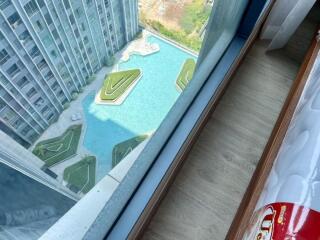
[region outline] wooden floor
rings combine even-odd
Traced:
[[[267,46],[265,42],[257,41],[246,57],[236,74],[216,110],[211,117],[190,154],[185,164],[144,235],[144,240],[220,240],[224,239],[255,168],[271,132],[295,76],[320,22],[320,2],[314,7],[284,49],[265,54],[265,50]]]
[[[266,43],[260,41],[255,43],[236,75],[218,107],[210,119],[190,154],[185,164],[144,235],[144,239],[158,240],[162,239],[187,240],[203,239],[218,240],[224,239],[236,211],[276,120],[299,66],[299,62],[287,56],[286,51],[275,51],[270,54],[265,53]]]

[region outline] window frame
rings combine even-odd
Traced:
[[[186,154],[195,138],[200,131],[201,127],[206,118],[216,105],[226,86],[230,79],[231,75],[239,64],[250,45],[256,37],[262,21],[264,20],[273,0],[255,1],[252,0],[242,16],[242,21],[236,35],[231,42],[216,66],[211,67],[209,76],[203,76],[204,80],[207,80],[193,100],[191,104],[178,124],[158,154],[149,170],[144,175],[144,177],[125,206],[121,206],[122,210],[120,214],[111,211],[111,206],[109,203],[113,200],[118,199],[119,195],[114,195],[116,189],[120,188],[124,189],[125,182],[119,183],[123,186],[115,186],[103,179],[61,219],[43,235],[41,239],[52,240],[56,238],[56,233],[59,232],[60,236],[67,238],[72,236],[74,237],[82,235],[83,239],[126,239],[141,233],[151,213],[157,205],[147,206],[154,196],[158,201],[160,197],[156,191],[160,189],[163,193],[169,185],[164,187],[160,185],[165,176],[172,171],[171,166],[180,165],[182,153]],[[83,209],[87,209],[91,207],[90,211],[83,212]],[[109,230],[109,224],[113,224]],[[84,229],[80,233],[79,229]],[[86,220],[83,222],[84,215]]]
[[[22,89],[30,83],[29,79],[25,76],[23,76],[23,77],[16,81],[16,85],[21,89]]]
[[[30,99],[34,97],[37,93],[37,90],[33,87],[32,87],[26,92],[26,96]]]
[[[6,51],[8,50],[3,49],[1,50],[0,51],[0,65],[2,65],[6,63],[10,58],[10,56],[8,52]]]
[[[105,239],[139,239],[147,226],[165,194],[180,169],[190,150],[208,119],[215,108],[232,76],[240,64],[245,55],[257,36],[258,32],[272,7],[273,0],[267,0],[263,1],[250,1],[242,19],[242,21],[235,36],[217,65],[212,71],[206,82],[199,93],[170,137],[142,181],[116,221],[105,237]],[[95,236],[91,234],[85,236]]]
[[[38,12],[39,12],[39,9],[37,5],[36,0],[31,0],[25,4],[23,8],[24,8],[25,11],[29,18],[30,18]]]
[[[3,10],[7,8],[11,3],[11,1],[9,0],[2,0],[0,3],[0,9]]]
[[[13,63],[6,71],[7,74],[9,75],[11,79],[14,79],[20,72],[21,71],[17,63]]]

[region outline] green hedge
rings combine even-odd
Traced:
[[[45,162],[46,167],[49,167],[62,161],[76,154],[81,134],[82,125],[73,125],[66,130],[61,136],[39,142],[34,148],[33,153]]]
[[[106,78],[104,82],[103,86],[101,90],[100,97],[102,100],[109,101],[114,101],[120,97],[139,77],[141,75],[141,71],[138,69],[132,69],[134,70],[130,70],[113,73],[109,74]]]
[[[192,78],[193,76],[194,70],[195,72],[196,63],[194,59],[191,58],[186,60],[176,81],[176,82],[178,86],[181,90],[184,90]]]
[[[96,166],[96,158],[93,156],[89,156],[84,158],[80,161],[68,167],[64,170],[63,178],[69,185],[69,187],[76,187],[80,191],[84,193],[88,192],[93,188],[95,184]]]

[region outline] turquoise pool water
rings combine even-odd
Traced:
[[[112,169],[112,150],[114,145],[129,139],[135,136],[155,131],[158,127],[180,94],[175,85],[175,81],[185,60],[193,56],[182,50],[154,36],[149,36],[148,42],[160,44],[160,52],[145,57],[138,55],[132,55],[129,61],[125,62],[119,64],[119,70],[138,68],[142,69],[142,77],[126,99],[120,106],[100,105],[94,104],[94,94],[90,94],[84,99],[83,104],[87,126],[83,145],[97,157],[97,179],[100,179]]]

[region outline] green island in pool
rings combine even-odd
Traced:
[[[127,140],[118,144],[114,146],[112,153],[112,167],[114,167],[124,158],[136,147],[141,143],[148,138],[148,135],[140,135]]]
[[[68,184],[68,188],[75,192],[79,192],[86,193],[90,191],[94,186],[95,185],[96,165],[96,158],[93,156],[87,156],[80,161],[70,166],[65,169],[63,174],[63,178]]]
[[[61,136],[39,142],[34,148],[33,153],[38,157],[45,162],[45,166],[48,167],[52,166],[69,158],[76,154],[81,134],[82,125],[73,125],[66,130]]]
[[[178,77],[176,81],[177,87],[178,85],[179,90],[183,91],[191,80],[193,76],[193,74],[195,70],[196,65],[196,61],[194,59],[190,58],[185,61],[180,73],[179,73]]]
[[[100,93],[100,99],[103,101],[109,101],[114,102],[126,92],[132,84],[134,84],[141,76],[141,70],[139,69],[131,69],[133,70],[129,70],[112,73],[107,75]]]

